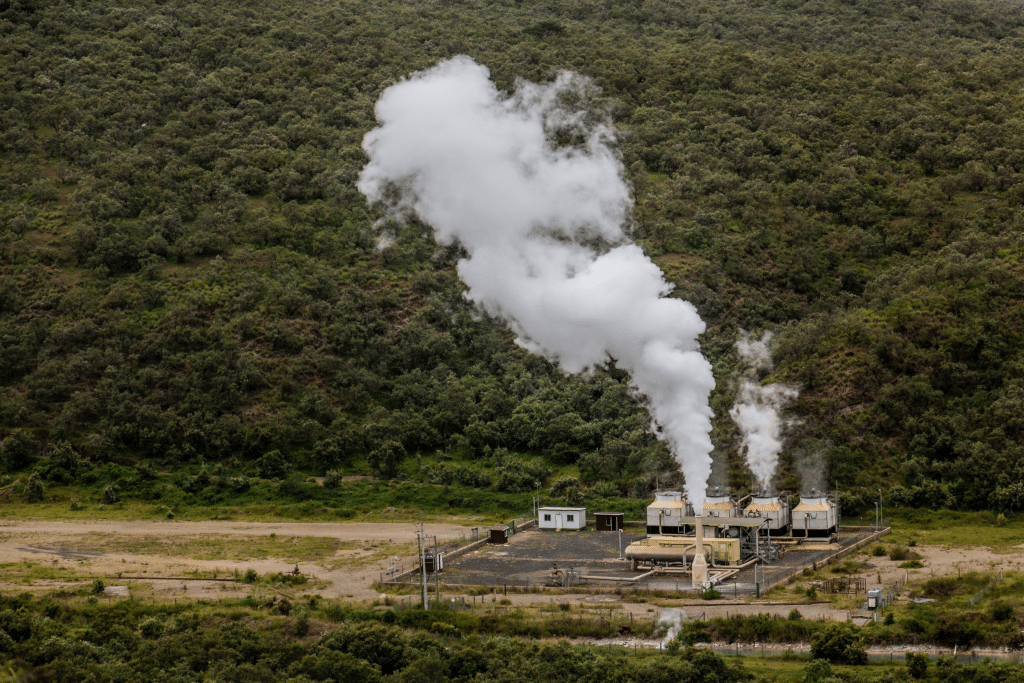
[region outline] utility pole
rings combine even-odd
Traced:
[[[440,602],[439,572],[439,558],[437,548],[437,537],[435,534],[434,539],[434,572],[435,578],[436,600],[439,605]]]
[[[622,530],[620,527],[618,530],[618,538],[619,556],[620,561],[623,559],[622,552]]]
[[[884,523],[883,521],[882,508],[882,497],[881,490],[882,489],[878,488],[879,500],[878,504],[879,508],[879,528],[881,529]]]
[[[424,527],[422,513],[421,516],[420,531],[418,535],[418,541],[420,548],[421,576],[422,602],[423,609],[428,609],[428,601],[426,577],[425,555],[426,553],[426,538],[424,534]]]

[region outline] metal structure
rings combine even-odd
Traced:
[[[790,532],[790,509],[788,503],[783,502],[779,496],[771,496],[763,494],[753,496],[750,503],[743,511],[744,517],[751,518],[770,520],[768,532],[770,536],[788,536]]]
[[[490,528],[490,538],[489,543],[494,544],[503,544],[507,543],[508,533],[508,527],[501,525]]]
[[[681,492],[674,491],[656,492],[655,499],[647,508],[647,534],[652,535],[679,534],[684,532],[682,528],[682,518],[692,515],[692,509],[684,499]]]
[[[557,563],[553,563],[552,568],[552,572],[546,585],[550,587],[570,587],[580,582],[580,574],[575,568],[571,566],[567,569],[562,569],[558,567]]]
[[[716,487],[713,495],[707,497],[703,506],[703,510],[706,517],[723,518],[721,517],[729,518],[741,516],[738,504],[726,493],[722,493],[720,488]]]
[[[812,488],[809,496],[802,496],[800,502],[792,511],[792,534],[794,538],[818,539],[827,540],[832,538],[838,531],[838,509],[834,496],[818,492]]]

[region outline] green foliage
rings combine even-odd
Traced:
[[[842,480],[844,514],[871,509],[876,485],[888,485],[887,505],[1024,512],[1024,365],[1020,357],[1022,160],[1011,144],[1024,118],[1018,57],[1024,23],[1020,6],[993,2],[913,4],[881,8],[837,0],[799,5],[732,0],[695,6],[667,3],[452,4],[442,12],[412,4],[245,6],[228,0],[170,6],[143,1],[125,8],[100,0],[84,15],[68,3],[3,3],[4,79],[0,155],[0,426],[4,470],[25,473],[51,445],[64,441],[90,468],[40,468],[47,481],[122,488],[125,497],[153,499],[167,488],[113,481],[100,464],[146,462],[174,473],[191,472],[200,460],[244,472],[272,451],[301,474],[374,470],[387,479],[413,475],[406,462],[418,454],[468,461],[505,447],[515,461],[492,465],[491,483],[456,483],[514,494],[547,485],[551,467],[578,467],[581,484],[605,480],[640,497],[672,470],[622,372],[611,366],[586,377],[567,377],[517,347],[501,323],[478,315],[464,298],[454,270],[460,249],[435,243],[415,220],[378,247],[373,214],[355,187],[376,97],[393,80],[459,53],[487,64],[501,90],[521,77],[541,82],[561,68],[588,73],[602,89],[596,102],[623,132],[618,147],[636,196],[635,237],[709,324],[702,343],[720,378],[713,397],[717,440],[738,482],[744,478],[727,416],[736,330],[771,328],[778,332],[774,378],[802,386],[794,444],[823,443],[830,479]],[[192,478],[183,494],[211,501],[222,493]]]
[[[916,680],[924,679],[927,675],[929,659],[927,655],[918,653],[909,652],[905,654],[905,659],[909,675]]]
[[[26,483],[24,492],[27,502],[38,502],[42,501],[45,494],[45,487],[38,472],[33,472],[29,477]]]
[[[833,678],[833,670],[831,665],[826,659],[813,659],[804,669],[803,676],[801,679],[801,683],[826,683]]]
[[[38,443],[34,437],[28,430],[16,429],[0,443],[0,462],[6,472],[18,472],[30,466],[34,461],[38,448]]]
[[[117,503],[120,499],[120,489],[116,484],[112,484],[105,487],[103,490],[101,499],[104,504],[112,504]]]
[[[105,589],[105,585],[103,581],[99,579],[93,581],[91,588],[91,592],[94,594],[98,594],[103,593]]]
[[[280,451],[274,450],[266,453],[257,460],[256,465],[258,476],[262,478],[270,479],[274,479],[286,477],[292,470],[292,464],[282,455]]]
[[[811,654],[813,658],[826,660],[834,664],[865,664],[867,660],[867,654],[861,639],[849,624],[831,623],[814,635],[811,640]]]

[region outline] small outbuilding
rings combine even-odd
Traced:
[[[540,529],[569,530],[579,530],[586,527],[586,507],[540,507],[538,511],[538,525]]]
[[[624,521],[624,513],[618,512],[595,512],[595,527],[596,531],[618,531],[623,529]]]
[[[490,538],[489,543],[494,544],[503,544],[507,543],[508,531],[508,527],[501,525],[490,528]]]

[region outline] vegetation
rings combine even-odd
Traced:
[[[356,607],[311,595],[265,598],[254,594],[245,598],[214,601],[145,602],[136,600],[98,601],[88,588],[33,598],[30,594],[0,597],[0,661],[13,678],[25,680],[78,681],[82,680],[223,681],[432,681],[660,681],[729,683],[735,681],[896,681],[927,677],[934,671],[935,680],[1015,682],[1019,667],[988,664],[966,667],[943,658],[931,666],[925,657],[907,659],[907,667],[890,663],[843,665],[793,656],[749,658],[722,657],[707,649],[671,647],[664,651],[601,647],[507,637],[518,632],[524,636],[610,634],[609,622],[569,614],[564,610],[540,620],[503,608],[470,610]],[[530,632],[529,624],[554,624],[550,631]]]
[[[419,3],[236,3],[73,2],[0,2],[0,270],[0,432],[3,466],[31,501],[71,484],[98,501],[210,495],[299,474],[368,474],[516,494],[577,476],[583,493],[596,481],[612,482],[619,496],[642,495],[673,466],[621,372],[612,366],[570,379],[514,346],[510,332],[466,304],[453,269],[459,250],[435,244],[424,226],[411,222],[393,243],[376,242],[373,214],[354,187],[377,95],[397,78],[462,52],[486,64],[502,89],[519,77],[543,81],[563,67],[589,74],[604,90],[599,102],[622,130],[621,154],[637,196],[635,237],[710,324],[702,346],[717,368],[715,439],[735,483],[746,480],[729,418],[737,330],[770,328],[779,332],[774,379],[802,387],[792,446],[820,454],[844,488],[847,513],[869,506],[874,485],[885,485],[895,505],[1024,511],[1024,363],[1021,319],[1024,158],[1014,144],[1022,126],[1024,10],[1011,3],[928,0],[897,6],[875,0],[780,3],[740,0],[682,6],[659,0],[614,5],[600,0],[434,5]],[[780,483],[795,488],[795,468],[788,465]]]

